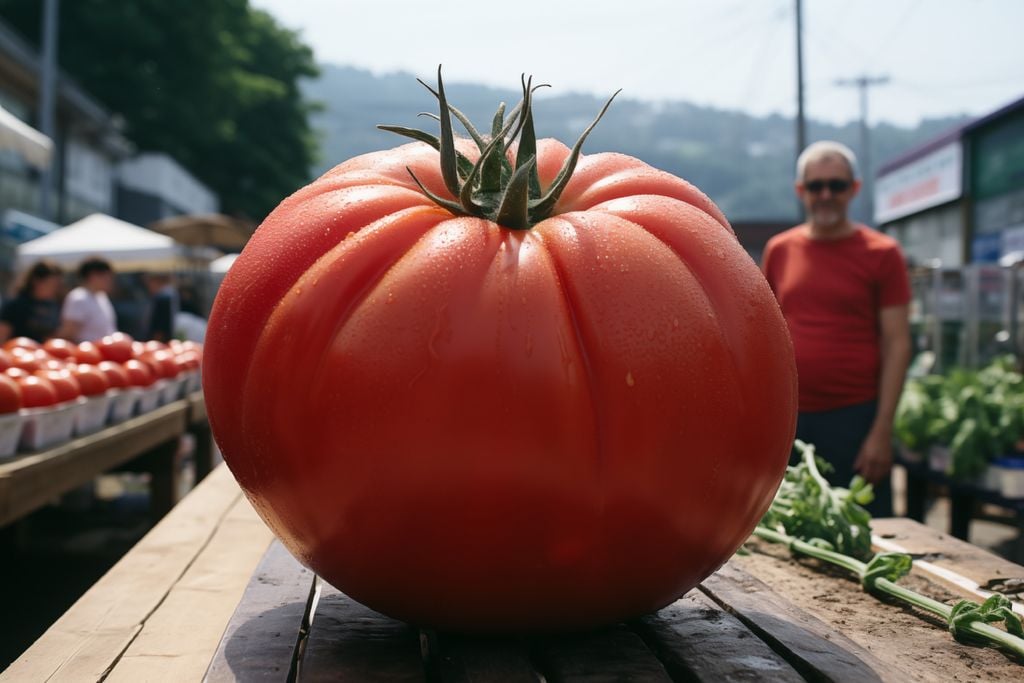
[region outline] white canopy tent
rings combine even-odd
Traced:
[[[25,269],[41,258],[49,259],[62,266],[72,268],[87,257],[97,256],[107,259],[120,272],[143,271],[172,271],[194,266],[196,254],[179,245],[171,238],[104,214],[96,213],[42,237],[18,245],[18,269]],[[205,254],[204,260],[209,260],[209,256]]]
[[[53,144],[49,137],[38,131],[22,121],[1,106],[0,107],[0,149],[13,150],[18,153],[30,164],[40,170],[49,166],[53,148]]]
[[[240,255],[236,253],[232,253],[220,257],[212,261],[209,265],[209,269],[211,273],[222,276],[226,274],[237,258]]]

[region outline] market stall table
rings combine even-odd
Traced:
[[[176,502],[174,481],[176,475],[179,438],[188,428],[206,436],[205,444],[209,443],[202,393],[195,393],[184,399],[171,402],[154,410],[119,423],[41,451],[21,453],[12,458],[0,460],[0,527],[15,521],[106,472],[125,467],[150,473],[151,508],[155,517],[162,517]],[[208,445],[200,454],[201,436],[197,436],[197,471],[200,467],[200,455],[208,472],[212,452]]]
[[[0,677],[4,681],[200,681],[305,680],[512,681],[831,680],[844,681],[975,680],[983,669],[987,680],[1022,680],[1024,668],[999,652],[957,644],[939,623],[861,592],[855,581],[807,562],[794,562],[781,547],[753,544],[751,553],[738,555],[696,589],[654,615],[605,629],[574,635],[482,638],[423,631],[373,612],[320,581],[287,554],[245,500],[226,467],[220,466],[176,507]],[[906,519],[885,519],[874,522],[879,543],[914,553],[925,570],[907,577],[919,589],[946,600],[969,594],[991,577],[1024,577],[1024,568]]]

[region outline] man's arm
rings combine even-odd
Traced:
[[[880,377],[878,402],[875,420],[854,464],[854,468],[869,482],[876,483],[888,475],[892,464],[892,431],[895,412],[901,393],[911,354],[910,330],[907,305],[882,308],[880,312]]]

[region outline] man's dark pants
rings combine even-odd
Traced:
[[[855,460],[875,418],[877,403],[873,401],[827,411],[815,412],[799,412],[796,438],[815,446],[816,454],[833,465],[833,471],[825,476],[832,486],[848,487],[855,473],[853,467]],[[875,499],[867,508],[874,518],[892,516],[892,500],[891,477],[887,476],[883,481],[874,485]],[[799,462],[799,454],[794,450],[790,465]]]

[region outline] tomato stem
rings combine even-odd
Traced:
[[[440,123],[440,136],[400,126],[382,125],[378,128],[429,144],[439,151],[442,180],[451,198],[442,197],[429,191],[409,168],[409,174],[423,193],[438,205],[455,214],[486,218],[510,229],[527,229],[551,215],[578,162],[583,143],[606,112],[611,103],[621,90],[615,92],[607,101],[595,119],[584,131],[574,145],[546,194],[541,187],[537,165],[537,146],[532,107],[533,92],[547,84],[533,86],[531,78],[521,77],[522,98],[505,119],[505,104],[501,102],[493,119],[489,138],[483,137],[463,113],[448,103],[439,65],[436,90],[420,80],[421,84],[437,98],[440,106],[440,114],[433,117]],[[452,115],[461,123],[480,150],[479,159],[474,163],[456,150]],[[518,145],[514,167],[507,157],[506,149],[518,139]]]

